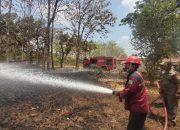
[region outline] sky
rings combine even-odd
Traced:
[[[133,7],[135,6],[135,2],[138,0],[111,0],[111,5],[112,13],[117,17],[117,21],[116,25],[109,30],[110,32],[107,37],[106,39],[100,39],[103,41],[111,40],[116,42],[120,47],[124,49],[124,50],[128,55],[135,54],[136,52],[133,48],[130,43],[131,30],[129,26],[120,26],[118,25],[120,22],[122,18],[126,17],[127,14],[131,12],[133,12]]]

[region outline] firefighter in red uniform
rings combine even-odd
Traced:
[[[88,67],[90,64],[90,60],[85,57],[83,61],[83,67]]]
[[[145,122],[148,111],[148,103],[147,99],[146,90],[144,83],[144,80],[141,74],[137,70],[139,66],[141,61],[140,60],[137,56],[129,56],[126,61],[125,64],[125,71],[129,72],[128,73],[127,80],[125,84],[125,88],[121,91],[114,91],[114,93],[113,94],[120,97],[121,98],[125,99],[125,109],[130,111],[129,120],[128,127],[127,125],[127,130],[144,130],[145,128]]]

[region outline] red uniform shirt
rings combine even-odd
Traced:
[[[125,97],[125,108],[131,111],[136,112],[141,112],[145,113],[148,112],[148,103],[147,99],[146,90],[144,83],[144,79],[143,78],[139,72],[136,71],[134,72],[130,75],[126,84],[124,90],[123,90],[119,92],[119,96],[123,97],[124,99]]]
[[[89,65],[90,64],[90,60],[88,59],[84,59],[83,61],[83,65]]]

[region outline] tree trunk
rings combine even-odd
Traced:
[[[29,54],[29,64],[32,65],[33,63],[33,51],[30,51]]]
[[[16,48],[14,44],[13,46],[13,51],[12,49],[13,56],[13,60],[16,61],[17,60],[16,53]]]
[[[0,16],[1,14],[1,8],[2,4],[1,6],[1,0],[0,1]]]
[[[50,68],[50,23],[47,28],[47,70],[51,69]]]
[[[9,16],[11,14],[12,4],[12,0],[9,0]]]
[[[46,44],[47,48],[46,59],[47,57],[46,61],[47,59],[47,70],[51,69],[50,68],[50,58],[51,60],[50,53],[51,55],[50,50],[51,44],[50,43],[51,39],[50,41],[50,27],[52,22],[54,21],[56,13],[57,7],[59,0],[56,0],[55,3],[54,8],[52,14],[52,18],[51,15],[51,0],[48,0],[48,10],[47,25],[47,30],[46,34],[47,38]]]
[[[60,67],[63,68],[64,58],[64,53],[62,53],[61,57],[60,61],[61,59],[60,63]]]
[[[6,45],[6,62],[9,62],[10,60],[9,52],[8,45]]]
[[[47,70],[51,69],[50,68],[49,58],[50,50],[50,9],[51,7],[50,0],[48,0],[48,12],[47,23],[46,38],[45,46],[44,51],[44,56],[43,65],[43,69],[46,70],[46,62],[47,64]]]
[[[36,40],[36,47],[37,45],[36,54],[36,65],[39,66],[40,66],[40,58],[39,45],[39,41],[37,37]]]
[[[52,26],[51,39],[51,61],[52,69],[54,69],[54,64],[53,51],[53,44],[54,36],[53,38],[54,32],[54,21],[52,22]]]
[[[22,44],[21,51],[21,61],[25,60],[24,59],[24,55],[23,54],[24,48]]]
[[[79,61],[80,51],[78,47],[76,47],[76,61],[75,68],[78,69],[79,69]]]
[[[63,43],[60,43],[60,50],[61,48],[60,57],[60,67],[63,68],[64,58],[64,52],[63,47]]]
[[[43,55],[42,68],[44,70],[46,70],[46,49],[47,51],[46,46],[46,42],[43,49]]]
[[[86,45],[84,53],[84,58],[88,57],[87,56],[88,49],[87,46],[88,48],[88,43],[85,43],[85,47]]]
[[[75,67],[78,71],[79,67],[79,63],[80,51],[80,47],[81,43],[80,34],[78,30],[78,36],[76,42],[76,62]],[[79,31],[80,29],[80,23],[79,25]]]
[[[12,1],[13,0],[9,0],[9,4],[8,17],[8,21],[7,19],[6,24],[7,28],[6,26],[7,33],[6,36],[7,34],[7,38],[6,49],[6,61],[9,62],[10,58],[9,56],[10,54],[9,46],[8,45],[10,41],[10,37],[9,32],[10,31],[9,26],[10,21],[11,17]]]

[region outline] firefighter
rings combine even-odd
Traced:
[[[177,73],[174,69],[170,60],[167,60],[160,63],[161,67],[162,71],[163,69],[161,76],[160,74],[159,86],[160,84],[160,89],[159,91],[161,95],[162,96],[165,103],[165,107],[167,108],[168,118],[168,126],[175,126],[176,124],[176,118],[178,106],[178,101],[180,93],[180,83],[177,77]]]
[[[90,60],[89,59],[85,57],[83,61],[83,67],[88,67],[90,64]]]
[[[125,84],[125,88],[121,91],[114,91],[114,93],[113,94],[120,97],[121,98],[125,99],[125,109],[130,111],[129,118],[129,122],[127,128],[127,130],[144,130],[145,128],[145,122],[148,111],[148,103],[147,98],[145,85],[143,77],[140,72],[139,73],[137,69],[139,68],[140,64],[141,61],[140,61],[139,57],[135,56],[129,56],[126,61],[124,70],[128,73],[127,78],[127,80]]]

